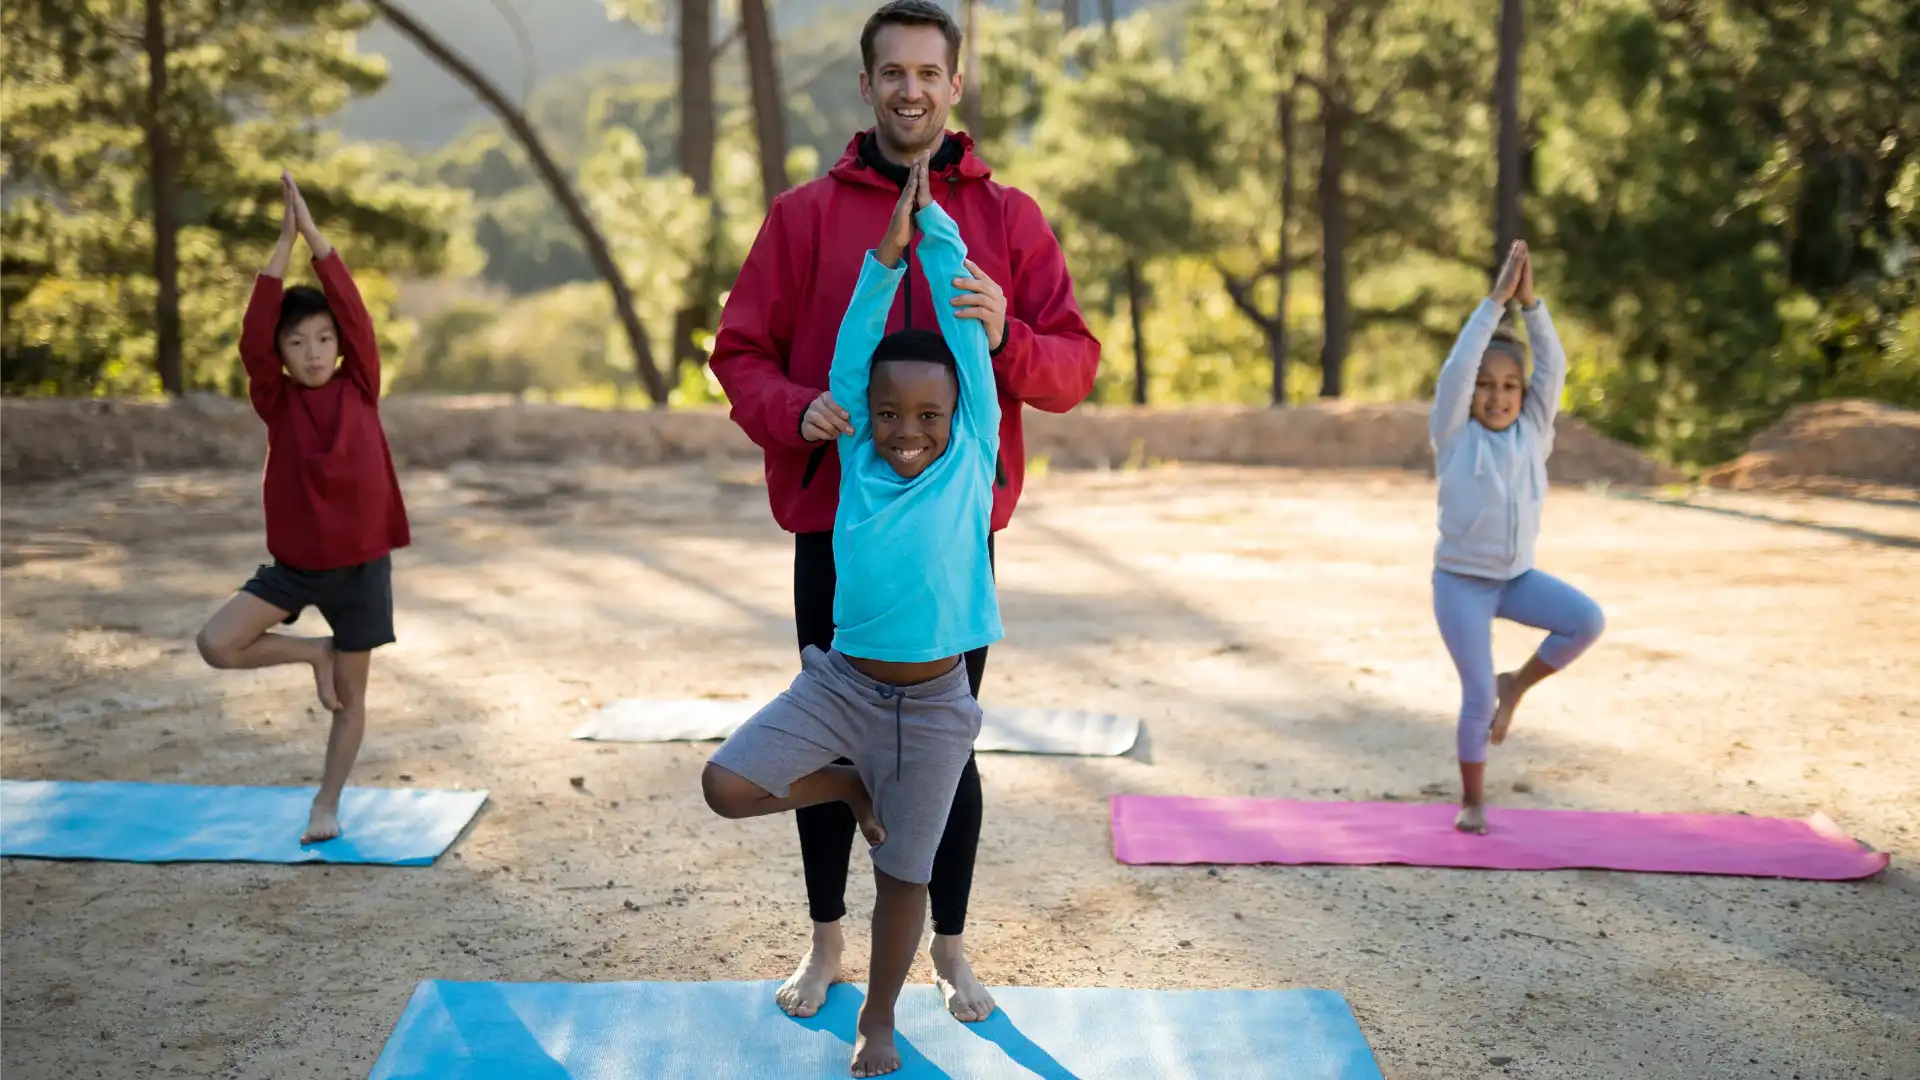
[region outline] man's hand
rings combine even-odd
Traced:
[[[885,234],[877,249],[877,258],[882,265],[890,269],[898,265],[913,237],[913,215],[920,188],[925,184],[925,173],[929,155],[921,154],[910,167],[908,180],[903,187]]]
[[[803,438],[810,442],[819,442],[854,433],[849,416],[832,398],[830,392],[823,392],[809,404],[803,416],[800,430]]]
[[[963,292],[953,299],[957,317],[977,319],[984,324],[990,351],[998,349],[1005,338],[1008,309],[1007,299],[1001,288],[984,274],[981,268],[969,258],[964,265],[972,276],[955,278],[953,285]]]
[[[1489,296],[1496,304],[1503,305],[1515,296],[1528,265],[1528,253],[1525,241],[1517,239],[1512,245]]]

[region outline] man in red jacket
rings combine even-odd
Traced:
[[[294,180],[283,172],[283,230],[267,267],[255,280],[238,344],[254,408],[266,426],[268,453],[263,482],[266,546],[272,558],[205,624],[196,641],[206,663],[221,670],[305,663],[313,669],[318,697],[333,714],[322,777],[301,843],[319,843],[341,835],[337,806],[364,736],[371,650],[394,641],[390,552],[410,544],[408,520],[379,410],[380,362],[372,320],[341,257],[318,229]],[[305,238],[322,287],[283,287],[296,233]],[[308,605],[318,608],[333,630],[331,639],[270,632],[277,624],[294,622]]]
[[[770,503],[778,525],[795,534],[795,622],[800,647],[829,648],[834,631],[832,534],[840,479],[834,439],[851,428],[826,390],[837,331],[869,244],[889,219],[915,156],[930,150],[933,194],[967,238],[974,278],[958,280],[960,315],[981,320],[987,332],[1003,415],[991,528],[1006,527],[1025,476],[1021,405],[1065,413],[1088,396],[1101,352],[1079,313],[1060,247],[1034,200],[1018,190],[995,183],[968,135],[946,132],[945,123],[963,88],[957,69],[961,35],[950,15],[929,0],[893,0],[874,13],[863,29],[861,91],[875,113],[875,127],[854,137],[830,172],[776,198],[725,305],[710,365],[731,401],[731,416],[764,451]],[[856,820],[843,803],[830,803],[797,812],[813,930],[812,948],[776,998],[792,1016],[813,1016],[840,970],[845,885]],[[931,960],[950,1011],[964,1021],[984,1020],[995,1008],[965,959],[962,937],[981,820],[980,775],[970,758],[961,779],[929,885],[934,931]],[[937,326],[927,290],[913,287],[918,267],[911,268],[886,330]],[[977,697],[985,662],[985,648],[967,656],[970,683]]]

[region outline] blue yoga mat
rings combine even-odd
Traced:
[[[486,792],[358,788],[343,791],[339,816],[345,835],[316,845],[300,845],[316,787],[229,787],[152,783],[0,780],[0,855],[60,859],[147,862],[212,861],[429,865],[455,840],[488,797]]]
[[[862,990],[836,983],[819,1015],[806,1019],[787,1018],[772,1001],[776,982],[481,983],[432,981],[420,983],[371,1073],[371,1080],[636,1080],[644,1078],[725,1077],[735,1080],[840,1080],[847,1076]],[[1162,1080],[1179,1077],[1251,1080],[1381,1080],[1381,1073],[1345,999],[1325,990],[1264,991],[995,988],[999,1011],[981,1024],[962,1024],[947,1014],[933,986],[908,985],[896,1006],[903,1065],[898,1080],[1032,1078],[1052,1080]]]

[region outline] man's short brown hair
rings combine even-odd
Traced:
[[[874,67],[874,42],[881,28],[888,25],[909,26],[933,26],[939,28],[947,40],[949,75],[957,72],[962,41],[962,32],[949,13],[931,0],[890,0],[871,15],[864,26],[860,41],[864,69],[871,77]]]

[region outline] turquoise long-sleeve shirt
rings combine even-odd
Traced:
[[[853,434],[840,436],[841,484],[833,534],[836,574],[834,648],[848,656],[893,662],[924,662],[957,655],[998,641],[1004,634],[987,550],[1001,415],[984,326],[953,314],[954,278],[972,276],[965,270],[966,249],[954,220],[935,203],[915,214],[923,235],[917,250],[943,335],[956,359],[959,393],[947,450],[913,479],[902,477],[881,457],[874,444],[869,405],[871,360],[906,268],[883,266],[869,250],[838,336],[830,376],[830,394],[848,415]]]

